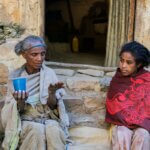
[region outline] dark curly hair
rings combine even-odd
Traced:
[[[150,51],[143,45],[136,41],[132,41],[134,42],[130,42],[122,46],[124,47],[121,48],[120,55],[119,55],[120,57],[122,53],[127,52],[131,53],[132,55],[135,59],[137,65],[141,64],[142,69],[144,67],[148,67],[150,63]]]

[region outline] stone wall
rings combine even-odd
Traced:
[[[32,0],[28,1],[16,0],[1,0],[0,3],[0,22],[9,23],[11,22],[16,23],[26,28],[26,33],[31,34],[31,33],[37,35],[43,35],[44,31],[44,1],[42,0]]]
[[[1,50],[0,57],[0,63],[2,63],[6,65],[10,71],[15,69],[19,67],[23,64],[24,64],[25,61],[22,56],[17,56],[14,52],[14,48],[17,43],[21,40],[27,36],[25,35],[23,35],[19,38],[14,38],[6,39],[6,42],[0,45],[0,52]]]
[[[5,65],[0,63],[0,114],[1,112],[1,110],[4,104],[4,99],[6,95],[7,91],[7,87],[8,77],[8,69],[6,65],[5,67]],[[3,130],[1,122],[1,115],[0,116],[0,144],[1,146],[1,141],[3,138]]]
[[[8,75],[8,69],[5,65],[0,63],[0,102],[1,102],[6,94],[7,90]]]
[[[134,39],[142,43],[147,47],[150,49],[150,37],[149,32],[150,34],[150,25],[149,23],[150,17],[149,13],[150,15],[150,0],[138,0],[137,2],[136,11],[135,26],[135,32]]]

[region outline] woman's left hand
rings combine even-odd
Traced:
[[[47,103],[49,107],[53,109],[56,108],[57,104],[56,90],[57,91],[59,89],[64,88],[64,84],[61,82],[59,82],[53,85],[51,83],[48,88],[49,97]]]
[[[57,90],[61,88],[64,88],[64,83],[60,82],[59,82],[55,84],[54,85],[50,84],[48,89],[49,93],[55,93],[56,91]]]

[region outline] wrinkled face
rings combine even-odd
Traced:
[[[125,76],[129,76],[135,73],[136,73],[137,69],[137,67],[135,59],[131,53],[129,52],[123,52],[120,57],[119,67],[122,75]]]
[[[40,69],[42,66],[42,64],[45,58],[46,51],[44,47],[37,47],[33,48],[29,50],[26,51],[22,54],[23,56],[26,60],[26,66],[28,69],[29,67],[31,72],[34,71],[32,72],[39,70],[40,70]]]

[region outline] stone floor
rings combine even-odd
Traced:
[[[46,55],[47,60],[51,61],[67,63],[84,64],[86,64],[102,66],[104,65],[105,55],[106,54],[101,54],[97,52],[92,52],[92,49],[91,52],[79,52],[75,53],[71,52],[69,45],[66,43],[48,43],[47,56]]]

